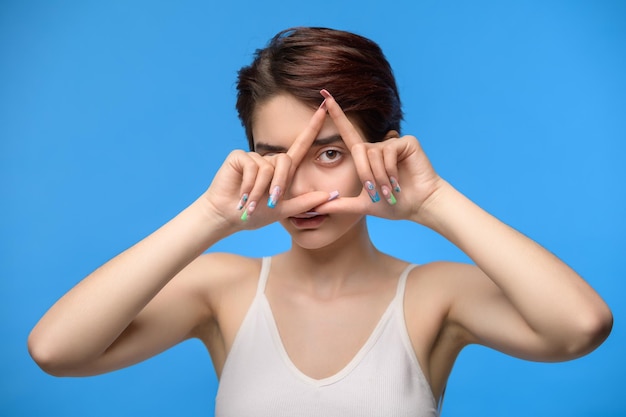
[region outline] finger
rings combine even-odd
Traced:
[[[256,208],[259,200],[264,196],[273,177],[274,169],[273,165],[264,158],[255,152],[249,152],[248,155],[257,165],[257,171],[252,188],[249,193],[247,204],[243,207],[247,208],[242,216],[243,221],[249,215],[251,215]]]
[[[317,207],[326,203],[330,200],[335,200],[336,194],[323,191],[313,191],[282,201],[280,205],[275,209],[279,211],[281,218],[286,218],[310,211]]]
[[[360,143],[351,148],[351,153],[357,172],[365,190],[373,203],[380,201],[380,197],[377,190],[375,178],[371,168],[368,153],[368,144]]]
[[[273,177],[269,189],[269,195],[267,203],[268,207],[273,208],[275,207],[286,186],[292,164],[291,158],[286,153],[279,153],[271,157],[274,167]]]
[[[258,165],[246,152],[240,151],[233,151],[230,158],[230,163],[234,170],[240,173],[241,177],[240,190],[240,199],[236,210],[241,210],[246,204],[249,198],[249,194],[254,185],[258,170]]]
[[[320,205],[315,207],[313,211],[323,214],[363,214],[361,215],[374,214],[372,209],[378,206],[371,204],[370,198],[365,190],[362,190],[360,195],[353,197],[341,197],[331,201],[325,202]]]
[[[398,164],[399,142],[395,139],[391,139],[386,141],[383,150],[383,156],[385,168],[388,176],[392,191],[396,196],[401,190],[398,180],[399,176],[397,164]]]
[[[326,113],[325,100],[316,111],[307,126],[297,137],[286,153],[291,159],[293,167],[297,167],[309,150],[313,142],[319,133],[326,119]]]
[[[364,187],[373,203],[380,201],[380,197],[375,177],[370,166],[369,159],[367,155],[368,144],[347,117],[332,95],[326,90],[321,90],[320,93],[325,99],[326,106],[329,114],[337,127],[344,142],[349,148],[355,163],[356,168]]]
[[[375,179],[384,199],[391,205],[395,205],[397,201],[392,191],[392,189],[387,171],[383,154],[384,146],[383,144],[373,144],[368,149],[367,154],[370,166],[372,170]]]
[[[330,116],[337,127],[342,138],[345,144],[350,148],[358,144],[366,142],[350,121],[334,98],[326,89],[320,91],[320,93],[325,99],[325,105]]]

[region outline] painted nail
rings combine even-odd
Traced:
[[[244,206],[248,199],[248,193],[244,193],[241,198],[238,204],[237,209],[237,210],[241,210]]]
[[[371,199],[374,203],[379,201],[380,199],[379,195],[375,188],[374,184],[370,181],[366,181],[365,184],[365,188]]]
[[[395,197],[389,188],[385,185],[384,184],[381,188],[384,196],[387,202],[391,205],[396,205],[397,201]]]
[[[392,176],[391,178],[390,176],[390,182],[392,186],[394,191],[396,192],[400,192],[401,190],[401,189],[398,182],[396,178]]]
[[[336,191],[336,190],[329,193],[329,197],[327,201],[331,201],[339,197],[339,191]]]
[[[320,93],[325,99],[332,98],[334,97],[325,89],[322,89],[320,92]]]
[[[241,217],[241,220],[244,221],[244,222],[248,220],[249,216],[252,215],[252,214],[256,207],[256,202],[252,201],[254,202],[251,202],[243,213]]]
[[[326,110],[326,98],[325,98],[320,105],[318,109],[322,109]]]
[[[272,191],[268,199],[267,205],[271,208],[275,208],[278,199],[280,194],[280,190],[281,190],[279,186],[275,186]]]

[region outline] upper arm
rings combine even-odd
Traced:
[[[474,343],[483,345],[513,356],[529,360],[546,361],[557,359],[551,347],[528,323],[501,289],[483,272],[475,265],[448,263],[442,268],[443,276],[440,276],[451,296],[447,321],[452,324],[459,325],[464,331],[465,337],[464,344],[470,344]]]

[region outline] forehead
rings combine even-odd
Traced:
[[[293,143],[296,138],[307,126],[315,111],[315,109],[289,94],[281,94],[271,98],[259,105],[255,109],[252,126],[252,132],[255,143],[262,142],[287,148]],[[331,118],[327,115],[325,123],[316,137],[326,137],[338,134],[338,130]]]

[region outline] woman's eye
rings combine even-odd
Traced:
[[[338,161],[341,157],[341,152],[337,150],[336,150],[331,149],[323,151],[318,157],[318,161],[319,160],[324,163],[330,163]]]

